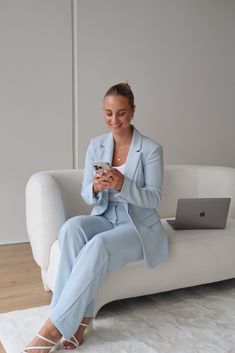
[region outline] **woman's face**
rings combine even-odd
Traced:
[[[132,116],[133,118],[134,110],[136,108],[132,108],[129,103],[127,98],[120,95],[109,95],[104,98],[104,118],[107,125],[114,134],[119,134],[130,129],[131,122]]]

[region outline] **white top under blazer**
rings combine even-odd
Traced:
[[[124,202],[124,200],[119,198],[118,196],[114,196],[118,193],[116,191],[112,190],[110,190],[109,195],[109,201],[120,202]],[[124,175],[125,175],[124,168],[125,170],[125,164],[121,164],[123,165],[112,167],[118,170]]]

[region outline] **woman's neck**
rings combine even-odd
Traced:
[[[130,130],[128,130],[124,135],[122,132],[122,135],[117,135],[113,134],[113,138],[115,143],[115,145],[121,146],[130,145],[132,139],[133,133],[133,129],[131,126]]]

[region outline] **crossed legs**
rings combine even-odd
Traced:
[[[59,238],[61,253],[61,259],[54,293],[51,305],[51,314],[47,324],[50,330],[43,330],[44,334],[47,338],[51,337],[49,331],[56,330],[53,336],[54,340],[63,336],[68,339],[73,335],[78,333],[80,324],[83,320],[88,321],[92,318],[94,307],[94,301],[97,290],[102,283],[107,273],[119,270],[129,262],[143,259],[142,247],[138,233],[130,222],[115,226],[105,218],[100,216],[79,216],[71,219],[64,224],[60,231]],[[31,353],[41,353],[40,350],[36,350]],[[37,344],[43,344],[40,342],[37,340]],[[32,343],[36,346],[36,341]]]

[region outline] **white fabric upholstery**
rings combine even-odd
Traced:
[[[164,182],[161,201],[158,208],[158,211],[161,217],[171,217],[175,216],[177,202],[178,198],[197,197],[232,197],[230,208],[229,217],[235,217],[235,168],[215,166],[182,165],[166,165],[164,171]]]
[[[48,267],[50,253],[50,249],[53,243],[57,239],[58,231],[59,229],[66,219],[78,214],[88,214],[90,209],[83,201],[80,195],[81,184],[83,172],[82,170],[65,170],[61,171],[56,171],[40,172],[33,175],[28,181],[26,189],[26,221],[28,233],[31,244],[34,257],[39,266],[45,269]]]
[[[235,277],[235,169],[226,167],[185,165],[166,165],[164,171],[164,182],[161,202],[157,208],[169,238],[170,252],[169,258],[157,267],[151,270],[145,268],[143,262],[131,263],[124,267],[121,271],[109,274],[98,293],[96,303],[96,312],[107,302],[118,299],[137,296],[222,280]],[[45,289],[49,290],[53,289],[59,260],[59,250],[57,238],[58,230],[65,220],[77,214],[86,214],[90,212],[90,208],[85,205],[80,195],[81,183],[83,170],[61,170],[36,173],[29,179],[26,190],[26,205],[27,227],[34,258],[41,268],[43,281]],[[192,230],[174,231],[164,219],[174,217],[178,198],[184,197],[232,197],[226,229],[222,230]]]

